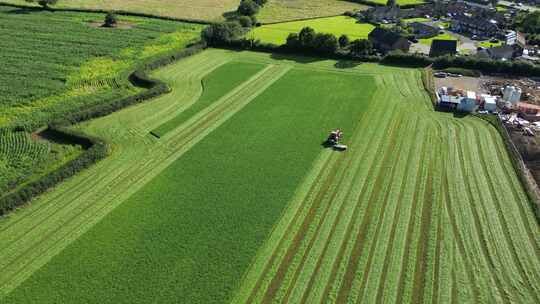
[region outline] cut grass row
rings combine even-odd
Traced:
[[[265,25],[253,29],[247,36],[265,43],[272,43],[278,45],[285,44],[287,36],[291,33],[298,33],[303,27],[312,27],[316,32],[333,34],[338,37],[344,34],[348,36],[350,40],[361,39],[367,39],[368,34],[374,29],[373,25],[365,23],[358,23],[356,19],[345,16],[338,16],[334,17],[320,18],[308,20],[287,22]]]

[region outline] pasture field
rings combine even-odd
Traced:
[[[103,103],[139,92],[127,80],[127,73],[135,69],[136,65],[168,52],[179,50],[198,37],[202,27],[197,25],[141,18],[120,17],[121,22],[129,22],[131,28],[109,29],[95,27],[104,19],[104,14],[93,14],[39,11],[0,6],[0,35],[3,41],[0,50],[2,69],[0,76],[0,128],[19,126],[25,126],[34,129],[45,125],[53,119],[61,117],[65,114],[99,103]],[[46,172],[74,156],[58,145],[52,145],[52,149],[41,149],[39,155],[34,150],[24,148],[29,145],[45,147],[44,143],[19,142],[22,146],[12,143],[12,137],[30,138],[28,134],[11,135],[7,132],[0,133],[0,145],[12,151],[0,154],[0,193],[23,180],[28,181]],[[8,156],[16,152],[17,157]]]
[[[272,43],[278,45],[284,44],[288,35],[291,33],[297,33],[303,28],[308,26],[312,28],[317,32],[334,34],[337,38],[343,34],[347,35],[351,40],[360,39],[367,39],[368,34],[374,29],[373,25],[366,23],[358,23],[356,19],[345,16],[337,16],[335,17],[320,18],[300,21],[296,21],[272,24],[262,26],[253,28],[251,32],[246,35],[250,38],[257,39],[266,43]]]
[[[35,200],[32,204],[0,220],[0,296],[7,303],[68,303],[91,302],[137,303],[155,302],[252,303],[270,302],[311,303],[383,302],[388,303],[535,303],[539,301],[540,258],[538,226],[497,131],[486,122],[475,117],[434,112],[426,92],[422,88],[421,71],[373,64],[343,64],[330,60],[211,49],[155,72],[155,76],[171,84],[173,93],[76,127],[104,138],[114,144],[114,154]],[[203,93],[202,80],[219,77],[219,66],[246,63],[265,65],[261,70],[198,112],[158,139],[148,133],[196,104]],[[322,148],[320,144],[332,127],[344,128],[348,152],[341,153]]]
[[[54,7],[65,8],[100,9],[105,10],[119,10],[170,17],[185,19],[208,21],[222,21],[225,19],[222,15],[228,12],[235,11],[239,3],[239,0],[184,0],[180,1],[176,0],[110,0],[106,1],[100,0],[61,0]],[[25,0],[6,0],[3,2],[22,5],[29,5]]]
[[[368,6],[350,1],[338,0],[269,0],[257,15],[258,20],[263,23],[269,23],[290,21],[309,18],[324,17],[341,15],[347,11],[366,10]]]

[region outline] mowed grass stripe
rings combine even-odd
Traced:
[[[214,70],[202,80],[203,92],[199,99],[187,109],[174,118],[166,122],[152,132],[161,136],[178,126],[194,115],[220,98],[243,82],[247,80],[253,75],[264,67],[264,65],[245,62],[230,62],[221,66]]]

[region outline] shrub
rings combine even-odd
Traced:
[[[252,0],[242,0],[237,10],[238,14],[242,15],[247,16],[255,15],[259,10],[259,5]]]
[[[50,4],[51,5],[55,5],[58,1],[59,0],[24,0],[27,2],[32,2],[32,3],[36,2],[41,6],[44,8],[48,8]]]
[[[340,47],[343,48],[347,47],[349,45],[350,41],[347,35],[341,35],[338,40]]]
[[[208,45],[217,46],[223,45],[228,43],[232,41],[238,37],[242,32],[242,28],[238,22],[224,22],[220,23],[213,24],[204,29],[201,34],[203,39]]]
[[[267,2],[267,0],[253,0],[258,6],[263,7]]]
[[[248,16],[240,16],[238,19],[238,21],[242,27],[247,28],[251,27],[252,25],[252,18]]]

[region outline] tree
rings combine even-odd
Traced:
[[[299,33],[299,41],[301,46],[306,47],[313,47],[316,34],[314,30],[310,27],[304,27]]]
[[[252,0],[242,0],[237,10],[237,11],[240,15],[249,16],[255,15],[258,12],[259,8],[258,4],[256,3]]]
[[[526,33],[535,34],[536,34],[540,33],[540,11],[535,11],[535,12],[519,14],[515,20],[515,24],[517,28]]]
[[[212,46],[217,46],[231,41],[238,37],[242,33],[242,28],[238,22],[224,22],[213,24],[205,28],[201,34],[202,39]]]
[[[57,0],[25,0],[26,2],[30,2],[34,3],[36,2],[41,6],[44,8],[48,8],[50,5],[54,5],[59,1]]]
[[[286,41],[286,46],[291,49],[299,49],[301,46],[299,38],[299,35],[296,33],[290,33],[287,38]]]
[[[106,14],[104,22],[104,26],[107,27],[115,27],[117,24],[117,18],[116,14],[110,12]]]
[[[396,0],[387,0],[387,2],[386,6],[391,7],[395,7],[396,5]]]
[[[248,16],[240,16],[238,19],[238,21],[242,27],[247,28],[251,27],[252,25],[252,19]]]
[[[319,33],[315,35],[315,37],[314,42],[312,47],[314,51],[319,52],[325,54],[334,54],[337,50],[339,46],[337,39],[333,34],[329,34]]]
[[[340,47],[343,48],[347,47],[349,45],[350,41],[347,35],[341,35],[338,40]]]
[[[368,55],[372,53],[373,47],[372,43],[369,40],[365,39],[358,39],[351,42],[350,49],[351,54],[355,56]]]

